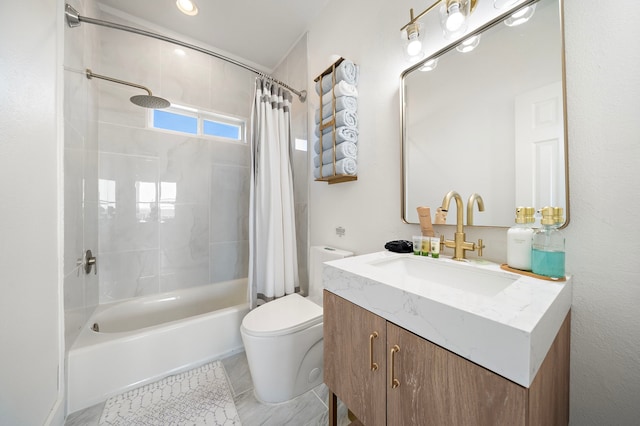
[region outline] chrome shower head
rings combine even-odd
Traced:
[[[155,96],[152,93],[147,87],[133,83],[98,74],[93,73],[90,69],[86,69],[86,76],[88,79],[95,78],[101,79],[112,82],[137,88],[144,90],[149,94],[145,95],[136,95],[131,97],[130,101],[136,105],[146,108],[159,109],[167,108],[171,105],[169,101],[163,98]]]

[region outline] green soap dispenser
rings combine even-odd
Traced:
[[[532,272],[536,274],[553,278],[565,278],[565,237],[558,228],[562,221],[562,209],[557,207],[544,207],[540,212],[542,215],[541,223],[542,227],[536,230],[533,235],[531,261]]]

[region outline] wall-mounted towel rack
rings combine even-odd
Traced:
[[[319,155],[319,167],[315,166],[314,174],[316,181],[328,182],[330,184],[353,181],[357,180],[357,173],[347,174],[338,172],[336,162],[338,126],[336,116],[337,112],[336,89],[336,85],[340,83],[337,79],[337,72],[336,71],[345,59],[341,57],[314,79],[314,82],[320,87],[319,94],[320,99],[319,112],[319,120],[317,127],[319,142],[319,152],[314,149],[315,155]],[[331,115],[329,119],[323,118],[323,110],[327,103],[323,101],[324,90],[322,89],[323,85],[323,77],[331,75],[331,87],[330,91],[331,95]],[[327,150],[331,150],[330,156],[332,160],[327,163],[324,154]],[[327,141],[322,139],[331,137],[330,144],[331,148],[324,149]],[[327,128],[331,128],[331,130],[325,133]],[[355,161],[354,157],[348,161]],[[330,173],[326,173],[328,168]],[[332,167],[323,167],[328,165]]]

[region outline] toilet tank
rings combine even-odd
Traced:
[[[323,263],[329,261],[335,260],[347,257],[353,256],[353,252],[348,251],[326,246],[313,246],[310,248],[309,265],[309,299],[322,307],[322,292],[323,288],[322,277]]]

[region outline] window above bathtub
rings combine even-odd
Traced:
[[[246,119],[198,109],[189,107],[171,104],[171,107],[162,110],[156,109],[151,111],[149,115],[148,127],[156,129],[208,138],[213,138],[221,140],[246,143]]]

